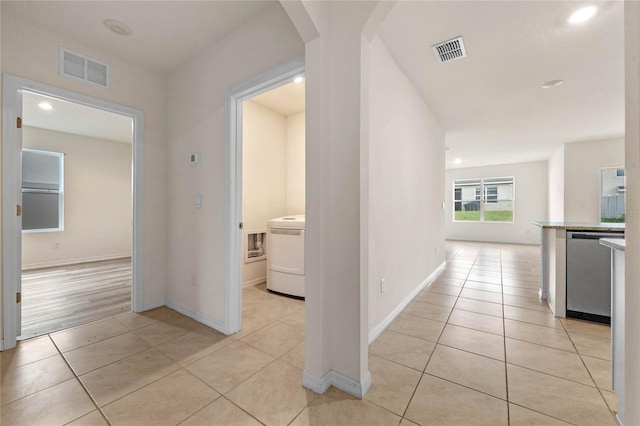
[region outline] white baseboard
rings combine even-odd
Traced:
[[[183,306],[177,303],[170,301],[166,301],[166,306],[177,311],[178,312],[191,318],[220,332],[226,334],[225,331],[224,323],[214,318],[195,311],[189,308]]]
[[[266,276],[264,277],[262,277],[251,280],[246,281],[242,283],[242,287],[246,287],[264,283],[266,282]]]
[[[388,316],[375,327],[369,331],[368,338],[369,345],[371,344],[405,308],[417,295],[421,291],[433,282],[437,277],[446,267],[446,260],[428,277],[409,294]]]
[[[161,301],[157,301],[145,304],[141,312],[143,312],[161,307],[166,305],[166,304],[165,300],[159,300]]]
[[[357,398],[362,399],[371,387],[372,383],[371,373],[368,371],[366,376],[363,382],[359,382],[353,379],[333,370],[331,370],[319,378],[311,375],[305,371],[303,373],[303,385],[314,392],[320,394],[324,393],[332,385],[356,397]]]
[[[45,262],[26,264],[22,264],[22,270],[27,270],[61,266],[84,263],[102,261],[118,259],[123,258],[132,257],[131,253],[124,253],[120,254],[116,254],[103,256],[97,256],[73,259],[68,259]]]
[[[307,388],[318,394],[324,394],[331,385],[331,376],[332,370],[327,373],[319,378],[311,375],[305,370],[303,372],[303,376],[302,385]]]

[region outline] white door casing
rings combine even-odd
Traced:
[[[17,300],[17,296],[21,291],[21,283],[22,217],[17,214],[18,206],[22,206],[21,176],[22,138],[21,128],[18,128],[18,120],[22,121],[22,92],[17,85],[5,78],[3,89],[3,146],[2,159],[3,163],[2,188],[3,199],[2,204],[2,250],[3,292],[2,296],[3,304],[3,350],[15,346],[15,340],[21,328],[21,303]],[[7,102],[11,96],[11,106]]]
[[[16,206],[21,204],[21,149],[22,145],[21,132],[16,125],[17,117],[22,118],[22,92],[27,91],[131,117],[133,122],[132,195],[133,238],[132,259],[132,311],[141,312],[144,306],[143,255],[143,244],[144,156],[144,115],[143,111],[94,98],[32,81],[5,73],[3,76],[2,191],[2,310],[3,325],[0,351],[15,347],[21,328],[21,304],[16,302],[16,294],[21,291],[21,218],[16,215]]]
[[[240,331],[242,318],[242,298],[241,247],[242,231],[241,227],[242,219],[242,125],[243,121],[242,108],[243,101],[291,82],[295,77],[304,73],[304,58],[300,57],[267,72],[249,81],[230,89],[227,93],[226,99],[227,125],[226,134],[227,148],[227,177],[228,181],[226,201],[227,202],[226,225],[225,294],[225,334],[232,334]]]

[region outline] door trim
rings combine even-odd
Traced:
[[[143,223],[144,203],[144,111],[120,105],[4,73],[3,78],[3,100],[2,185],[2,285],[3,350],[15,347],[20,310],[15,302],[15,294],[18,289],[18,281],[21,274],[21,254],[16,248],[21,244],[21,234],[18,228],[19,223],[14,210],[19,201],[18,186],[18,163],[22,138],[16,130],[15,119],[22,115],[21,106],[21,91],[24,90],[127,116],[133,119],[132,161],[133,165],[132,178],[132,215],[133,219],[132,258],[132,311],[137,312],[144,310],[144,279],[143,275],[144,257],[144,227]]]
[[[227,161],[227,179],[228,183],[226,197],[227,210],[225,219],[226,227],[225,294],[225,307],[224,330],[225,334],[232,334],[240,331],[242,318],[242,295],[241,246],[242,230],[239,225],[242,221],[242,131],[243,117],[242,102],[248,99],[291,82],[297,76],[305,72],[304,57],[299,57],[285,64],[275,68],[249,81],[230,89],[226,96],[226,139]]]

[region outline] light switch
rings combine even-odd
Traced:
[[[190,164],[195,165],[199,163],[199,153],[192,153],[189,158]]]
[[[195,205],[196,209],[200,209],[202,206],[202,197],[199,193],[198,195],[197,193],[195,201]]]

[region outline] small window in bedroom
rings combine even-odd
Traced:
[[[62,231],[64,227],[64,205],[63,201],[64,187],[64,153],[27,149],[22,149],[22,232],[47,232]]]
[[[514,177],[505,177],[503,178],[489,178],[458,180],[453,181],[454,196],[453,201],[454,221],[475,222],[507,222],[512,223],[514,219]]]

